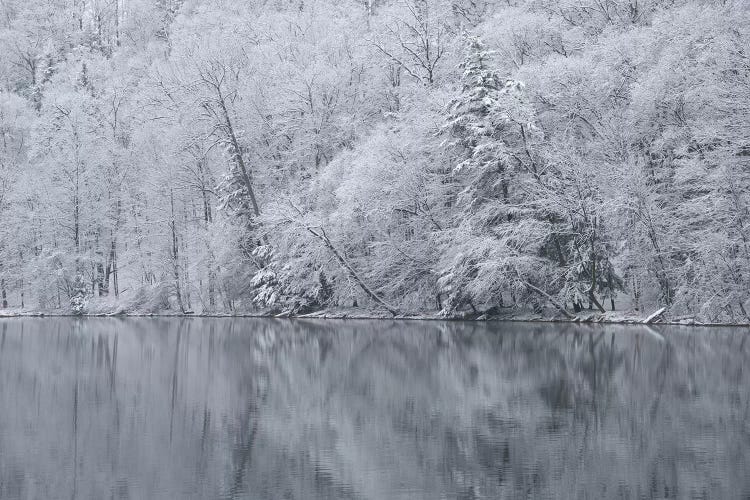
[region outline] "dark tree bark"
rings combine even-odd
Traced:
[[[394,307],[387,303],[372,290],[369,287],[360,277],[352,266],[333,244],[322,228],[316,229],[306,226],[307,231],[308,231],[322,241],[335,257],[341,266],[366,294],[369,297],[376,303],[388,311],[394,316],[398,315],[399,311]]]

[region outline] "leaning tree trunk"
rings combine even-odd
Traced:
[[[244,160],[241,147],[237,138],[225,101],[224,97],[220,90],[217,90],[219,107],[221,108],[222,113],[227,136],[230,144],[231,155],[239,170],[243,182],[247,190],[252,206],[254,214],[257,218],[260,214],[259,208],[252,184],[251,178]]]
[[[174,199],[173,192],[170,188],[171,217],[170,224],[172,240],[172,259],[173,275],[176,298],[181,312],[185,312],[180,286],[179,259],[179,243],[176,228],[176,222],[174,210]]]
[[[594,304],[601,313],[607,312],[598,300],[595,295],[595,291],[597,284],[597,277],[596,256],[592,251],[591,268],[591,284],[588,293],[589,298],[590,302]]]
[[[554,298],[541,289],[535,286],[528,282],[521,280],[521,282],[524,286],[542,296],[548,300],[553,306],[567,318],[572,320],[577,319],[575,315],[571,314],[565,309],[563,305],[559,304]]]
[[[359,276],[352,266],[333,244],[322,228],[318,231],[306,225],[306,229],[312,234],[322,241],[349,275],[365,293],[369,297],[379,305],[395,316],[400,313],[397,309],[387,303],[372,290]]]

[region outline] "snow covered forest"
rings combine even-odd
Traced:
[[[401,314],[440,314],[451,317],[530,311],[551,317],[615,310],[643,314],[665,306],[670,319],[750,323],[750,1],[735,0],[0,0],[0,304],[5,311],[115,312],[294,313],[349,307]]]

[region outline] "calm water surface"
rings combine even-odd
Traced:
[[[300,321],[240,319],[49,319],[0,320],[0,499],[270,499],[689,498],[750,498],[750,329],[706,329],[501,323],[496,324],[380,321]]]

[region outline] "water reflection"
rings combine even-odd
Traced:
[[[17,319],[0,321],[0,499],[72,498],[91,499],[192,498],[351,498],[374,499],[419,498],[745,498],[750,496],[750,377],[746,366],[750,353],[747,329],[691,329],[569,325],[338,321],[195,319]]]

